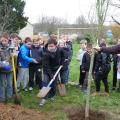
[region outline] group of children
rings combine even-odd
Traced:
[[[15,61],[17,80],[17,88],[18,92],[20,92],[22,88],[24,91],[32,91],[35,86],[37,86],[40,90],[43,86],[47,86],[50,81],[54,76],[58,68],[62,65],[62,68],[59,74],[56,78],[57,80],[56,80],[52,83],[50,92],[41,100],[40,105],[41,106],[42,106],[46,103],[47,99],[55,100],[54,99],[54,97],[56,93],[56,89],[57,83],[59,78],[61,83],[66,85],[68,83],[69,77],[69,64],[70,64],[73,52],[72,47],[72,43],[66,35],[60,37],[60,40],[57,40],[57,38],[55,35],[51,35],[47,41],[44,41],[43,38],[37,35],[34,35],[33,38],[28,38],[30,37],[25,38],[24,43],[22,40],[18,35],[14,34],[10,36],[2,35],[1,34],[0,41],[0,102],[2,102],[6,101],[6,98],[10,100],[12,96],[14,91],[13,79],[12,61],[12,57],[15,57]],[[96,88],[96,92],[92,95],[98,95],[100,92],[100,84],[101,80],[103,81],[105,88],[105,95],[109,95],[108,75],[110,71],[111,67],[111,62],[113,61],[114,62],[113,69],[113,88],[111,89],[115,90],[116,86],[117,80],[119,81],[118,88],[117,90],[120,91],[120,56],[119,54],[115,55],[113,55],[113,59],[110,54],[101,52],[102,51],[99,51],[95,53],[92,75],[93,76]],[[91,55],[93,49],[92,48],[92,44],[86,42],[88,41],[84,40],[81,40],[80,43],[80,49],[77,56],[77,60],[79,61],[80,65],[80,71],[79,84],[81,91],[86,92],[87,92],[88,80],[88,75],[90,67]],[[104,39],[103,39],[99,41],[99,46],[102,47],[106,47],[106,44]],[[118,40],[118,44],[120,44],[120,40]]]
[[[96,88],[96,92],[92,94],[94,96],[102,94],[100,92],[101,80],[103,83],[105,88],[105,92],[104,95],[108,96],[109,94],[109,88],[108,79],[108,75],[111,69],[111,62],[113,62],[114,63],[113,68],[113,86],[112,90],[116,90],[116,86],[118,91],[120,92],[120,59],[119,54],[110,55],[110,54],[106,52],[96,51],[95,53],[93,67],[92,74]],[[80,48],[82,48],[78,51],[77,58],[78,62],[79,60],[80,66],[80,70],[79,85],[80,89],[84,92],[87,92],[88,75],[88,73],[90,66],[91,55],[92,45],[91,45],[85,40],[81,40],[80,43]],[[101,39],[99,42],[99,46],[102,47],[106,47],[106,44],[105,39]],[[118,88],[116,85],[118,80]],[[118,45],[120,42],[118,38],[118,40]]]
[[[20,92],[22,88],[24,91],[32,91],[35,85],[37,85],[40,90],[43,86],[47,86],[50,81],[53,77],[58,68],[62,65],[63,66],[59,74],[61,79],[60,79],[62,84],[66,84],[68,83],[69,75],[69,64],[71,60],[72,52],[72,43],[66,36],[62,37],[57,43],[56,37],[55,35],[51,35],[49,39],[45,41],[40,37],[36,35],[31,39],[32,38],[26,37],[23,43],[21,39],[21,38],[16,35],[13,36],[15,37],[8,37],[5,35],[1,35],[0,40],[0,101],[2,102],[12,97],[13,93],[13,87],[14,89],[13,82],[13,75],[11,58],[13,55],[16,59],[16,65],[17,84],[17,88],[18,92]],[[42,99],[40,103],[41,107],[45,102],[49,98],[53,100],[56,92],[57,80],[55,80],[51,86],[52,88],[46,97]],[[58,79],[58,75],[57,78],[55,79]]]

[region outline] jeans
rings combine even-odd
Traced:
[[[23,89],[27,87],[28,86],[29,76],[29,68],[18,68],[18,75],[17,82],[17,86],[19,89],[22,82],[23,88]]]
[[[10,98],[12,97],[13,93],[13,74],[11,73],[0,73],[0,101],[5,101],[5,99]]]
[[[45,99],[54,97],[56,93],[56,89],[57,85],[58,76],[57,76],[53,83],[52,83],[50,87],[51,87],[50,91],[49,92],[45,97]],[[51,79],[50,78],[48,74],[47,73],[43,73],[43,86],[45,86],[46,87],[49,83]],[[55,72],[52,73],[55,74]]]
[[[61,70],[60,73],[61,83],[63,84],[67,84],[68,82],[68,77],[69,73],[68,69],[66,70]]]

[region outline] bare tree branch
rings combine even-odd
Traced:
[[[111,16],[114,22],[118,24],[119,25],[120,25],[120,21],[119,23],[113,16]]]

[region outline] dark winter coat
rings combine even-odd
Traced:
[[[99,52],[95,54],[95,58],[94,62],[95,60],[94,67],[94,72],[100,72],[104,74],[108,73],[106,74],[108,74],[110,70],[110,65],[111,59],[110,58],[110,54],[105,53],[101,52]]]
[[[59,67],[59,66],[64,64],[65,59],[64,50],[59,48],[57,48],[56,52],[49,52],[47,48],[47,44],[44,49],[43,56],[43,71],[46,75],[47,73],[52,80],[53,76],[53,72],[55,72]]]
[[[42,48],[38,47],[36,47],[33,45],[31,50],[30,53],[30,57],[31,57],[37,60],[38,64],[42,65]],[[29,63],[32,64],[36,64],[34,63]]]
[[[66,48],[62,48],[64,53],[64,58],[69,61],[66,61],[66,65],[65,63],[62,69],[63,70],[67,70],[70,62],[71,61],[70,48],[68,47],[64,47]]]
[[[120,44],[118,45],[117,45],[110,47],[101,47],[101,52],[109,53],[114,54],[119,54],[120,52]]]
[[[89,72],[90,64],[90,62],[91,58],[89,53],[87,52],[85,52],[83,56],[81,67],[81,70],[87,72]]]
[[[72,41],[71,43],[71,41],[67,41],[66,43],[67,47],[69,50],[68,54],[69,54],[70,61],[71,61],[73,53]]]

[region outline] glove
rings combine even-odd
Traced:
[[[69,60],[67,59],[66,58],[62,64],[64,66],[69,63]]]
[[[13,70],[12,69],[10,65],[8,66],[4,66],[4,70],[7,71]]]

